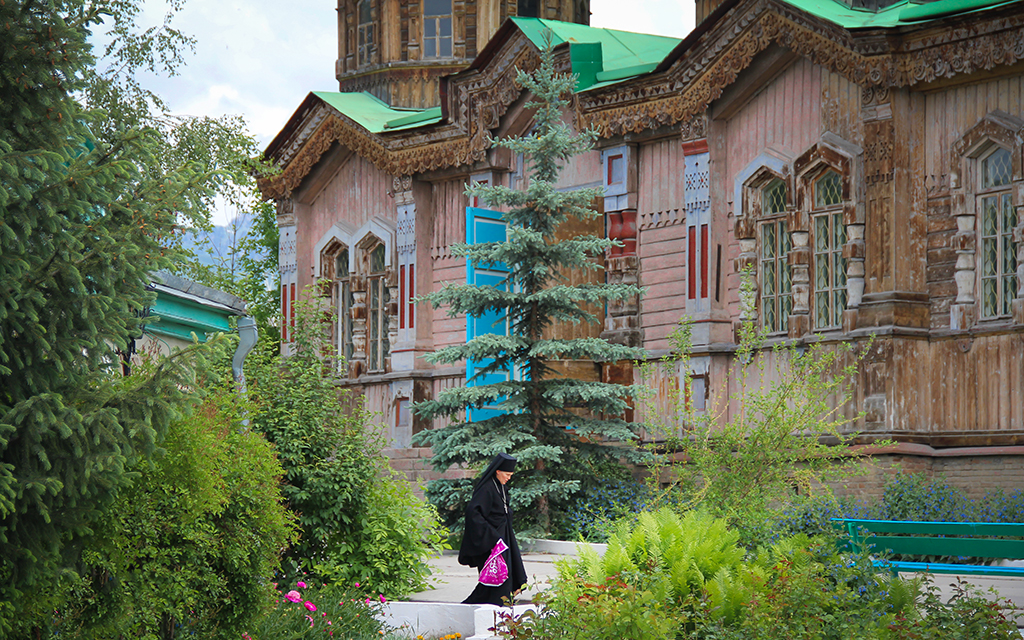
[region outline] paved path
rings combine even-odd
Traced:
[[[434,588],[409,596],[408,601],[423,602],[460,603],[473,591],[477,582],[477,572],[474,568],[459,565],[457,561],[457,552],[452,551],[429,561],[434,573],[430,580]],[[519,601],[530,601],[538,589],[547,587],[547,580],[558,573],[553,562],[566,556],[559,554],[535,553],[523,553],[524,566],[529,577],[529,588],[520,596]]]

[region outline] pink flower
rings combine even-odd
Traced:
[[[355,585],[356,588],[359,588],[360,587],[360,583],[356,582]]]
[[[297,583],[297,587],[300,588],[306,588],[306,583],[302,581],[298,581]]]
[[[371,602],[370,598],[366,598],[365,602],[367,605],[371,603]]]
[[[306,617],[310,624],[310,628],[314,626],[314,622],[313,618],[307,615]]]
[[[304,605],[309,611],[314,612],[318,609],[316,607],[312,602],[308,601],[307,600],[304,604]]]
[[[298,591],[293,590],[284,595],[286,599],[292,602],[299,602],[302,600],[301,595]]]
[[[382,604],[387,602],[386,598],[381,594],[379,596],[380,601]]]

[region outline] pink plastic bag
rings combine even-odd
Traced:
[[[508,579],[508,569],[502,553],[509,548],[503,539],[499,539],[481,570],[479,578],[479,582],[486,586],[497,587],[502,585]]]

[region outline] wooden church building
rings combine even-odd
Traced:
[[[471,181],[522,188],[528,179],[522,156],[489,148],[490,138],[528,132],[532,120],[513,70],[535,68],[547,36],[562,67],[580,76],[566,122],[599,131],[598,147],[568,163],[560,188],[603,186],[604,232],[624,245],[605,256],[605,278],[645,286],[643,298],[611,307],[590,334],[645,348],[653,359],[667,353],[669,333],[684,315],[694,321],[694,353],[688,371],[702,403],[729,394],[738,322],[754,319],[773,342],[872,342],[855,383],[851,430],[899,443],[877,459],[883,466],[937,472],[976,491],[995,485],[1024,489],[1024,3],[1020,0],[697,0],[697,28],[680,40],[590,27],[587,0],[338,0],[338,92],[310,93],[265,152],[281,171],[260,184],[278,206],[283,344],[287,351],[293,304],[307,287],[338,313],[329,330],[338,357],[338,385],[359,390],[390,428],[395,466],[427,479],[426,452],[411,446],[414,433],[437,427],[410,415],[409,403],[466,383],[464,367],[433,367],[420,356],[467,339],[467,320],[413,301],[418,294],[467,278],[466,260],[452,256],[451,246],[466,241],[480,210],[463,193]],[[560,362],[567,374],[630,381],[631,367]],[[754,295],[740,295],[743,271],[755,278]],[[658,383],[669,389],[679,381],[670,374]]]

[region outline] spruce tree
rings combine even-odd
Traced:
[[[126,468],[156,447],[167,425],[186,401],[191,369],[185,356],[165,361],[149,375],[122,378],[119,351],[140,334],[140,314],[152,301],[149,272],[172,267],[172,254],[165,249],[175,229],[177,214],[201,186],[201,171],[188,164],[170,172],[157,159],[152,131],[127,127],[101,139],[92,134],[105,123],[105,114],[82,107],[79,102],[92,59],[87,41],[88,29],[99,20],[104,7],[77,0],[10,0],[0,3],[0,357],[0,636],[12,637],[14,623],[24,624],[26,608],[38,607],[63,571],[74,571],[82,539],[123,480]]]
[[[424,297],[436,308],[447,306],[449,315],[481,316],[493,312],[508,320],[509,335],[483,334],[465,344],[444,348],[427,357],[432,363],[487,362],[476,377],[499,371],[519,370],[519,379],[446,390],[435,399],[417,404],[415,410],[424,417],[455,416],[467,408],[499,403],[505,413],[485,420],[457,422],[443,428],[419,433],[419,442],[433,446],[432,465],[441,472],[453,465],[479,466],[500,451],[515,455],[519,461],[512,496],[519,508],[533,507],[539,530],[549,531],[553,508],[576,492],[597,463],[640,455],[630,443],[637,438],[632,425],[622,418],[636,390],[630,386],[558,377],[548,362],[563,359],[608,362],[641,358],[643,351],[594,338],[544,338],[545,331],[557,322],[596,323],[600,320],[590,309],[641,294],[636,286],[604,283],[570,284],[564,275],[569,269],[600,270],[603,254],[614,243],[606,238],[584,234],[560,241],[555,234],[568,219],[588,220],[600,216],[590,206],[602,189],[557,190],[555,184],[566,160],[591,149],[597,133],[591,131],[575,132],[562,122],[567,99],[576,85],[576,76],[556,72],[551,46],[542,53],[540,67],[532,75],[518,71],[519,86],[533,95],[527,107],[536,109],[535,126],[530,135],[494,141],[494,145],[525,155],[531,179],[523,192],[502,186],[472,187],[466,191],[491,207],[505,209],[506,241],[459,246],[452,251],[478,265],[502,263],[510,268],[504,285],[450,284]],[[429,484],[427,495],[453,521],[468,498],[469,481],[441,479]]]

